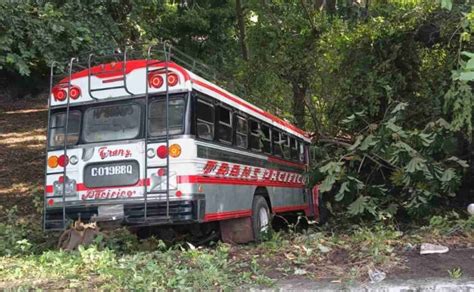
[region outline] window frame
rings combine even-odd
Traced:
[[[212,99],[204,97],[200,94],[195,96],[195,103],[194,101],[195,112],[194,116],[195,134],[196,138],[201,139],[207,141],[215,141],[216,139],[216,133],[215,129],[216,121],[216,106]],[[197,108],[199,102],[201,102],[211,107],[212,109],[212,122],[204,121],[206,120],[199,119],[198,114]],[[203,123],[210,125],[212,125],[212,135],[211,139],[209,139],[199,136],[198,127],[199,120]]]
[[[269,152],[266,152],[265,149],[265,144],[263,144],[262,151],[265,154],[273,155],[272,136],[272,127],[269,125],[265,123],[261,123],[260,128],[260,129],[264,135],[262,127],[266,127],[268,130],[269,137],[268,138],[264,137],[261,139],[264,141],[268,143],[269,143]]]
[[[143,129],[143,119],[144,111],[143,104],[137,101],[126,101],[128,102],[120,103],[122,102],[116,103],[104,103],[104,105],[93,106],[86,108],[83,112],[82,122],[81,135],[81,140],[84,144],[103,143],[108,142],[123,141],[132,140],[140,138],[141,135],[142,137]],[[140,110],[139,115],[139,128],[137,133],[138,134],[133,137],[126,138],[120,139],[107,140],[97,141],[86,141],[84,132],[85,126],[85,117],[87,112],[93,109],[97,109],[99,107],[115,106],[119,105],[122,106],[131,105],[136,105],[138,106]]]
[[[152,135],[150,131],[150,124],[153,119],[150,115],[151,109],[152,104],[155,103],[166,101],[161,99],[165,96],[161,95],[151,97],[148,106],[148,117],[146,121],[147,125],[147,129],[148,133],[146,133],[149,139],[157,139],[162,138],[166,136],[166,134],[162,135]],[[185,133],[186,129],[186,113],[188,104],[187,101],[187,94],[177,94],[179,95],[170,96],[169,99],[170,101],[182,98],[184,102],[184,108],[182,120],[182,131],[179,133],[174,134],[170,134],[170,136],[182,135]]]
[[[215,132],[214,139],[220,142],[228,145],[232,145],[234,141],[233,134],[233,115],[234,117],[233,111],[231,107],[227,105],[222,103],[217,103],[214,107],[215,125]],[[230,141],[224,140],[219,137],[219,126],[220,128],[222,124],[225,127],[230,128],[231,135],[230,136]],[[229,122],[231,124],[227,124],[221,121],[221,108],[225,109],[229,112],[230,118]],[[217,132],[216,130],[217,127]]]
[[[248,119],[249,125],[248,123],[249,129],[248,127],[249,137],[249,145],[248,149],[249,149],[252,151],[261,152],[262,154],[263,150],[263,145],[261,145],[260,149],[254,148],[253,147],[251,142],[251,138],[255,136],[258,140],[260,138],[260,134],[258,133],[255,134],[252,130],[250,123],[256,123],[258,127],[257,128],[259,131],[261,128],[261,121],[255,118],[250,118]],[[260,146],[260,143],[259,144]]]
[[[47,143],[48,149],[56,149],[63,148],[65,144],[55,146],[51,145],[52,130],[55,129],[65,128],[66,126],[67,125],[53,127],[52,124],[52,120],[55,115],[62,114],[66,115],[66,111],[57,111],[55,112],[51,112],[50,117],[48,132]],[[72,146],[79,145],[82,140],[83,117],[84,113],[78,109],[74,109],[69,111],[69,117],[73,112],[75,113],[76,112],[80,114],[78,140],[73,144],[66,143],[67,147]],[[68,125],[69,127],[69,122]]]
[[[273,128],[272,131],[272,135],[271,137],[272,141],[272,145],[273,155],[277,157],[282,158],[284,157],[283,152],[283,145],[279,143],[283,140],[282,139],[283,134],[281,130],[277,128]],[[281,150],[280,153],[277,153],[276,149],[279,147],[281,147],[280,150]],[[278,143],[276,143],[275,138],[278,137]]]
[[[249,118],[240,113],[234,113],[234,126],[235,124],[234,131],[234,141],[233,145],[241,149],[249,149],[249,133],[250,129],[249,124]],[[238,132],[238,119],[242,120],[246,123],[246,127],[247,129],[245,133],[241,132]],[[237,142],[237,138],[238,134],[240,136],[245,136],[246,146],[244,147],[241,146],[236,144]]]

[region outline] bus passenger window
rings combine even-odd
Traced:
[[[237,115],[236,118],[236,138],[235,143],[237,147],[247,149],[248,145],[247,135],[248,131],[248,126],[247,121],[246,119],[242,117]]]
[[[283,147],[283,157],[286,159],[291,159],[290,149],[288,136],[286,134],[282,134],[281,139]]]
[[[218,112],[218,125],[217,134],[219,141],[227,143],[232,143],[232,114],[230,110],[224,107],[219,106],[218,108],[217,106]]]
[[[213,105],[203,100],[198,99],[196,104],[197,106],[196,110],[196,114],[197,136],[200,138],[208,140],[213,140],[214,136],[214,109]]]
[[[291,157],[291,159],[296,161],[299,160],[298,145],[297,145],[298,143],[296,139],[294,138],[290,138]]]
[[[305,158],[304,145],[302,141],[299,141],[299,161],[304,163],[305,162]]]
[[[282,158],[283,150],[283,145],[284,141],[282,139],[282,134],[279,132],[275,130],[272,132],[273,146],[274,155]]]
[[[260,126],[258,122],[253,120],[250,120],[250,132],[251,130],[250,137],[250,145],[251,149],[258,151],[261,151],[263,146],[263,144],[261,142],[261,135]]]
[[[270,135],[270,127],[266,126],[267,125],[262,125],[261,128],[262,135],[261,137],[263,145],[263,151],[266,153],[270,154],[272,153]]]

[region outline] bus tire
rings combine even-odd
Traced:
[[[271,215],[269,207],[266,200],[263,196],[257,195],[253,198],[252,211],[252,227],[255,241],[259,242],[262,241],[263,237],[266,233],[270,231],[271,227]]]

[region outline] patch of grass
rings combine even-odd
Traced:
[[[461,268],[457,267],[458,268],[455,268],[448,270],[448,275],[449,273],[450,278],[454,279],[458,279],[462,277],[463,276],[463,272]]]
[[[178,246],[165,251],[159,250],[118,255],[116,251],[107,248],[101,249],[96,246],[91,246],[87,248],[80,247],[78,251],[71,252],[55,251],[47,251],[40,255],[32,255],[20,257],[0,257],[0,281],[5,283],[21,279],[21,286],[27,288],[38,288],[35,283],[40,282],[42,288],[47,282],[55,288],[73,288],[77,287],[86,288],[117,289],[148,289],[152,288],[181,289],[185,288],[206,289],[220,289],[233,288],[253,282],[257,279],[268,282],[265,276],[259,273],[259,266],[254,266],[249,273],[236,272],[235,268],[229,264],[228,257],[229,246],[221,244],[215,249],[185,248]],[[55,282],[61,286],[54,286]]]

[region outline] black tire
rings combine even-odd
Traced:
[[[271,231],[271,215],[269,207],[265,198],[259,195],[255,195],[252,206],[252,225],[254,237],[255,241],[260,242],[266,234]],[[265,212],[267,217],[267,223],[264,227],[262,222],[261,216],[265,216],[260,212]]]

